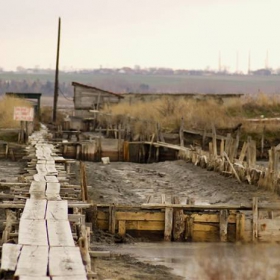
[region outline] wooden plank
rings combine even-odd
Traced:
[[[15,274],[15,276],[24,276],[22,275],[31,276],[46,276],[47,274],[48,258],[48,254],[49,248],[46,246],[23,246],[18,262],[17,267]]]
[[[279,231],[279,236],[280,234],[280,220],[278,219],[259,219],[258,222],[258,227],[259,233],[271,230],[275,231]]]
[[[39,174],[44,175],[48,174],[47,173],[46,165],[44,164],[36,164],[36,169],[38,173]]]
[[[47,205],[46,218],[48,220],[68,220],[68,201],[64,200],[62,201],[48,201]]]
[[[46,276],[33,276],[35,277],[31,276],[18,276],[20,277],[16,279],[21,280],[51,280],[51,278]]]
[[[19,257],[22,246],[23,245],[18,245],[14,244],[4,243],[2,249],[1,269],[1,270],[8,271],[15,271],[17,263],[18,257]]]
[[[49,175],[57,175],[58,173],[57,169],[56,169],[54,164],[46,164],[46,168],[48,176]]]
[[[111,205],[110,207],[109,205],[109,231],[113,234],[115,234],[116,222],[116,209],[115,205]]]
[[[41,220],[45,219],[45,215],[47,202],[46,200],[41,200],[27,199],[24,210],[22,214],[21,219],[34,220]]]
[[[34,174],[33,177],[34,181],[41,182],[46,182],[45,177],[44,175],[40,174]]]
[[[60,192],[60,183],[56,182],[47,182],[47,186],[46,193],[48,195],[52,194],[54,195],[58,195]]]
[[[19,225],[19,232],[18,243],[24,245],[36,245],[47,246],[48,244],[47,234],[46,227],[46,221],[44,220],[31,220],[21,219]]]
[[[176,241],[182,241],[184,240],[185,222],[185,217],[182,209],[176,208],[173,211],[173,240]],[[180,202],[179,198],[176,196],[172,199],[174,203],[175,204],[179,204]]]
[[[171,241],[172,236],[173,220],[173,208],[169,207],[166,207],[165,210],[165,223],[164,236],[164,240],[167,241]]]
[[[208,214],[192,214],[191,216],[194,220],[194,222],[198,222],[215,223],[219,223],[220,219],[219,214],[210,214],[206,213]],[[230,214],[228,217],[228,223],[236,223],[236,215],[234,214]]]
[[[142,221],[140,220],[147,221],[164,221],[165,217],[165,214],[163,213],[149,212],[151,213],[139,212],[118,212],[117,210],[116,215],[116,220],[129,220]],[[97,217],[100,218],[100,216]]]
[[[164,231],[165,227],[165,225],[164,221],[126,221],[126,230],[131,230],[148,231],[146,230],[153,231]],[[105,226],[105,223],[104,224]]]
[[[54,220],[47,220],[47,225],[49,241],[49,245],[52,246],[75,246],[73,238],[69,221],[59,220],[58,221]]]
[[[59,182],[56,176],[46,175],[48,176],[45,176],[46,183],[47,182],[51,182],[58,183]]]
[[[52,280],[77,280],[77,276],[58,276],[56,277],[52,277]],[[85,276],[83,276],[79,275],[79,280],[87,280],[89,279]]]
[[[36,181],[32,181],[31,184],[29,191],[29,193],[36,192],[45,192],[46,187],[46,183],[41,181],[40,182]]]
[[[49,259],[49,273],[52,277],[57,276],[66,276],[77,277],[74,279],[84,279],[81,277],[86,277],[86,272],[81,257],[80,249],[76,247],[52,247],[50,248]],[[67,277],[67,280],[69,280],[69,277]]]
[[[125,236],[126,232],[126,221],[121,221],[121,219],[118,223],[118,234],[121,236]]]

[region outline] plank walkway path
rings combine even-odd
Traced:
[[[53,145],[47,143],[45,139],[46,130],[44,128],[39,132],[35,132],[30,138],[32,146],[35,146],[37,162],[36,167],[37,173],[33,175],[33,179],[31,183],[29,191],[30,197],[26,202],[20,221],[19,226],[18,244],[3,244],[2,253],[1,270],[6,271],[15,271],[14,276],[21,280],[45,280],[49,279],[56,280],[87,280],[87,272],[81,254],[80,248],[75,246],[68,217],[68,201],[60,199],[60,184],[57,176],[56,161],[60,161],[64,158],[59,157],[53,152],[54,148]]]

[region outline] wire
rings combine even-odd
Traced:
[[[59,90],[65,99],[70,102],[73,102],[73,98],[72,100],[66,97],[65,95],[60,88],[59,86]]]

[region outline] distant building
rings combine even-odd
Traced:
[[[97,110],[102,109],[105,105],[116,104],[120,102],[120,100],[124,98],[122,95],[111,92],[94,87],[82,84],[76,82],[72,82],[72,86],[74,87],[74,102],[75,116],[78,117],[84,117],[82,118],[88,117],[93,115],[89,113],[89,110]]]

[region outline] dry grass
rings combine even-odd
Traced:
[[[101,121],[105,124],[105,122],[110,123],[113,125],[117,125],[125,121],[124,116],[130,116],[134,121],[133,128],[135,133],[142,134],[140,133],[150,134],[155,131],[155,126],[157,122],[160,125],[164,131],[171,132],[178,131],[181,123],[181,118],[184,119],[185,128],[194,129],[211,129],[212,123],[218,128],[231,127],[235,126],[240,121],[240,117],[233,116],[228,108],[221,106],[216,101],[201,101],[180,99],[175,101],[173,98],[163,98],[147,103],[140,102],[132,105],[126,103],[122,103],[109,108],[105,108],[103,112],[113,114],[109,121],[107,117],[103,117]]]
[[[139,134],[151,135],[155,130],[155,124],[157,123],[162,127],[164,131],[171,132],[178,131],[181,123],[181,118],[184,118],[184,126],[188,129],[202,129],[211,130],[212,124],[218,129],[228,129],[234,127],[241,122],[245,131],[249,133],[263,130],[263,125],[246,125],[244,119],[254,117],[271,117],[280,116],[280,98],[277,96],[269,96],[262,93],[254,95],[246,95],[242,98],[238,100],[233,100],[225,104],[221,104],[215,100],[197,100],[175,99],[167,97],[148,102],[139,102],[131,105],[127,103],[122,103],[104,109],[103,112],[112,114],[111,118],[105,117],[101,118],[101,122],[112,125],[122,124],[127,121],[129,115],[134,122],[132,126],[134,133]],[[277,126],[272,123],[265,126],[267,132],[272,132],[277,130]]]
[[[10,97],[4,96],[0,101],[0,128],[16,128],[20,127],[20,122],[18,121],[13,120],[14,108],[15,107],[19,106],[20,107],[32,107],[32,104],[26,100],[21,98]]]

